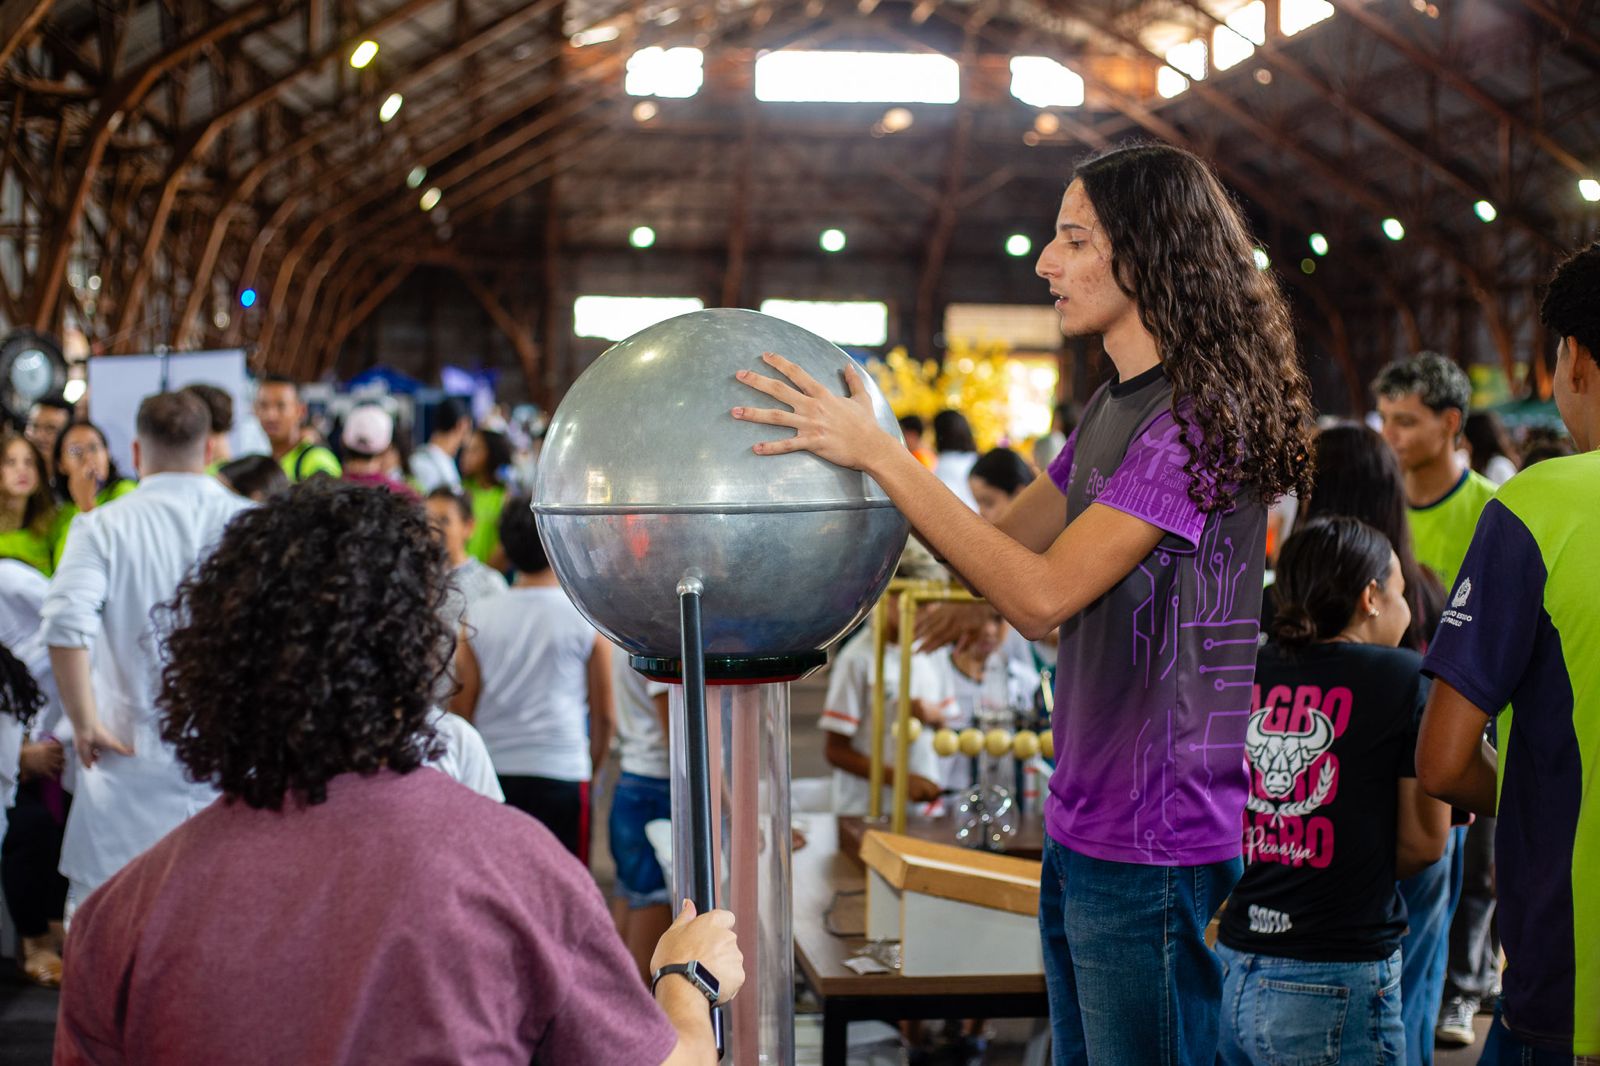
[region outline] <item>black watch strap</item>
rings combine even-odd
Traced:
[[[657,969],[652,977],[651,990],[653,996],[657,986],[663,978],[673,975],[681,975],[687,980],[707,999],[710,1004],[715,1005],[720,994],[719,982],[698,960],[685,963],[669,964]]]

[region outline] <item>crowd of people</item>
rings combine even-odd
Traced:
[[[1494,1010],[1484,1062],[1571,1063],[1600,1051],[1599,684],[1600,244],[1574,255],[1553,277],[1541,314],[1559,344],[1553,389],[1566,434],[1514,438],[1489,412],[1472,411],[1470,380],[1453,360],[1426,352],[1389,364],[1372,382],[1373,421],[1315,420],[1281,296],[1254,263],[1238,211],[1201,161],[1152,145],[1111,153],[1078,169],[1038,264],[1069,334],[1101,336],[1116,373],[1082,408],[1064,404],[1038,448],[980,450],[958,411],[885,435],[855,381],[841,397],[775,354],[740,379],[784,408],[735,407],[732,417],[784,429],[757,452],[805,450],[872,475],[916,528],[898,576],[964,582],[986,602],[929,609],[904,679],[893,608],[881,663],[865,627],[833,652],[821,724],[836,813],[867,810],[873,675],[891,707],[906,686],[921,731],[908,741],[907,796],[932,815],[978,778],[976,755],[937,747],[936,730],[970,731],[1001,710],[1050,717],[1048,745],[998,758],[1045,823],[1039,922],[1056,1063],[1430,1063],[1437,1044],[1471,1044],[1479,1008]],[[381,403],[359,403],[322,437],[295,381],[266,377],[252,401],[268,452],[231,456],[232,398],[210,385],[151,395],[139,407],[130,471],[120,469],[102,431],[57,397],[34,406],[22,433],[0,436],[0,883],[29,979],[62,988],[57,1062],[715,1062],[708,1006],[737,996],[745,976],[730,914],[676,901],[645,826],[669,817],[667,689],[638,675],[560,590],[505,436],[450,398],[431,410],[422,447]],[[589,873],[591,783],[616,746],[622,763],[606,823],[617,893],[608,906]],[[885,807],[899,768],[886,723]]]

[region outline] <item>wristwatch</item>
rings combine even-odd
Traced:
[[[718,980],[704,965],[697,961],[690,961],[686,963],[664,965],[653,973],[651,989],[653,995],[657,984],[665,977],[672,975],[682,975],[707,999],[710,1004],[715,1005],[720,995],[720,986]]]

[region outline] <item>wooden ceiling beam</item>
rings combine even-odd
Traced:
[[[53,220],[53,233],[39,260],[31,316],[35,329],[48,330],[53,325],[69,256],[90,190],[112,135],[167,73],[201,50],[240,33],[247,34],[280,18],[283,0],[255,0],[233,10],[229,15],[186,37],[171,49],[154,57],[133,72],[107,85],[86,138],[87,143],[60,216]]]
[[[1475,104],[1478,108],[1535,145],[1551,159],[1581,177],[1589,176],[1591,169],[1540,127],[1528,123],[1452,65],[1415,44],[1391,24],[1389,20],[1357,0],[1329,0],[1336,8],[1411,63]]]
[[[1418,134],[1395,127],[1385,118],[1363,107],[1352,97],[1335,89],[1321,76],[1285,52],[1280,42],[1270,39],[1256,51],[1267,64],[1302,82],[1327,106],[1352,118],[1393,150],[1456,189],[1471,200],[1501,198],[1477,175],[1464,172],[1424,147]],[[1549,235],[1550,226],[1528,217],[1519,209],[1502,201],[1499,216],[1553,253],[1559,249]],[[1215,26],[1226,28],[1226,23],[1197,0],[1181,0],[1185,5]],[[1119,37],[1125,44],[1136,45],[1152,57],[1166,61],[1137,42],[1137,38],[1124,34]]]
[[[175,202],[181,178],[195,159],[207,151],[213,140],[227,125],[273,100],[306,76],[316,73],[343,53],[349,41],[377,35],[434,4],[439,0],[405,0],[394,8],[359,29],[348,38],[306,58],[300,65],[244,98],[223,107],[198,126],[183,131],[174,146],[166,177],[150,220],[134,274],[124,294],[115,333],[125,336],[132,330],[165,228],[167,219]]]

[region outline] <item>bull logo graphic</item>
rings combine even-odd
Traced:
[[[1334,728],[1328,716],[1313,708],[1307,708],[1311,718],[1311,726],[1304,732],[1269,732],[1262,727],[1271,707],[1253,713],[1248,722],[1246,749],[1249,760],[1262,777],[1262,789],[1268,797],[1280,800],[1290,796],[1299,777],[1332,746],[1334,738]]]

